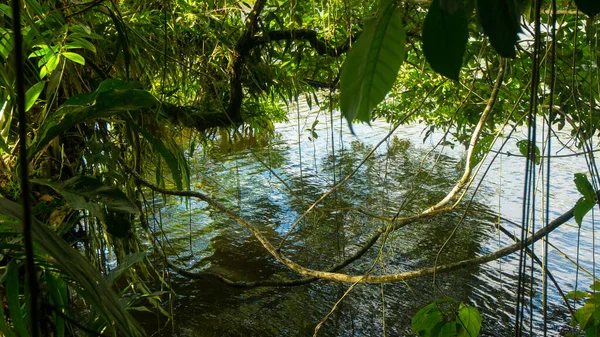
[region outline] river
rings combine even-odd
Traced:
[[[195,149],[191,162],[192,188],[210,194],[251,221],[276,245],[310,202],[314,201],[349,173],[390,130],[390,125],[382,121],[354,125],[354,135],[339,115],[312,111],[304,104],[300,109],[290,108],[289,122],[276,125],[274,138],[249,146],[237,146],[217,141],[210,150]],[[460,157],[465,153],[461,146],[432,149],[441,135],[440,130],[424,142],[424,125],[401,126],[374,154],[344,186],[323,201],[321,210],[313,212],[293,230],[282,251],[297,262],[315,269],[326,269],[358,250],[370,234],[385,223],[358,212],[337,210],[346,207],[355,207],[386,216],[413,214],[442,199],[462,173]],[[442,296],[448,296],[478,308],[483,315],[482,336],[512,336],[517,286],[518,252],[494,262],[438,276],[436,288],[431,277],[384,285],[358,285],[344,297],[319,331],[319,336],[411,336],[411,318],[421,307]],[[212,278],[190,280],[172,273],[168,278],[177,295],[173,302],[175,326],[162,331],[163,336],[312,336],[318,323],[325,318],[350,285],[322,281],[298,287],[241,289],[231,288]],[[249,281],[298,277],[269,255],[252,235],[230,218],[199,201],[155,198],[156,220],[152,225],[158,230],[161,222],[164,235],[159,235],[172,262],[192,271],[213,271],[235,280]],[[521,222],[525,158],[506,154],[498,157],[488,173],[465,218],[440,254],[440,264],[484,255],[514,242],[493,227],[500,214],[502,226],[519,236],[519,229],[509,221]],[[382,250],[379,243],[362,258],[342,271],[359,275],[370,269],[381,251],[382,257],[374,266],[374,273],[409,271],[432,266],[440,249],[456,227],[465,207],[455,212],[428,218],[393,232]],[[592,273],[595,250],[590,212],[579,232],[573,220],[550,234],[549,269],[564,292],[588,288],[593,278],[575,267],[564,255]],[[580,196],[573,182],[573,174],[588,171],[583,156],[552,158],[550,218],[554,219],[572,207]],[[543,329],[541,268],[534,264],[533,275],[529,258],[526,280],[525,335],[540,335]],[[551,283],[548,287],[548,336],[556,336],[572,330],[567,307]],[[518,154],[516,142],[527,137],[522,130],[512,135],[503,151]],[[572,153],[554,140],[553,147],[562,155]],[[542,257],[542,243],[537,243],[534,251]],[[146,320],[147,331],[154,331],[150,320]],[[535,223],[538,229],[543,224],[539,216]],[[308,130],[318,120],[314,130],[317,137]],[[289,188],[282,184],[275,174],[285,181]],[[568,139],[567,130],[561,138]],[[259,162],[259,156],[269,168]],[[539,193],[538,202],[544,199]]]

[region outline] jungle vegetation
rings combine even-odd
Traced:
[[[593,0],[327,0],[201,0],[25,0],[0,4],[0,330],[4,336],[149,335],[132,316],[133,311],[159,312],[168,322],[173,293],[166,281],[159,290],[149,286],[148,279],[162,280],[162,270],[169,269],[191,278],[199,276],[165,260],[158,265],[150,263],[148,253],[161,254],[148,223],[148,193],[199,199],[236,220],[243,229],[250,232],[271,256],[297,274],[296,279],[267,281],[231,280],[222,275],[212,275],[234,287],[297,286],[316,281],[377,284],[425,277],[491,261],[513,253],[523,255],[531,244],[574,217],[578,223],[598,203],[599,175],[594,159],[600,127],[598,52],[600,2]],[[274,243],[218,197],[191,187],[186,144],[209,148],[215,139],[244,140],[270,136],[275,122],[286,120],[287,106],[301,98],[330,110],[339,108],[349,125],[384,119],[396,127],[416,121],[429,125],[425,138],[436,131],[445,134],[440,146],[465,147],[464,172],[444,197],[413,215],[378,214],[378,210],[359,210],[385,221],[356,254],[321,271],[298,263],[285,256],[280,247],[287,245],[287,234]],[[436,214],[454,212],[475,187],[474,176],[495,142],[514,127],[523,126],[529,129],[529,140],[520,143],[521,155],[527,157],[525,196],[533,196],[533,171],[550,168],[551,149],[535,142],[537,118],[554,129],[570,128],[572,141],[585,155],[590,171],[574,178],[582,197],[571,210],[532,234],[524,231],[516,244],[474,259],[422,269],[393,274],[373,272],[354,276],[343,270],[376,244],[384,246],[387,233]],[[415,336],[476,336],[482,323],[476,308],[451,299],[439,299],[414,315],[413,322]],[[585,299],[573,313],[574,324],[588,336],[596,336],[600,330],[595,292],[568,293],[568,297]],[[310,200],[291,230],[352,176],[352,172],[318,200]],[[519,317],[515,318],[515,332],[520,336]],[[523,217],[523,229],[530,219]]]

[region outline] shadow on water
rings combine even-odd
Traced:
[[[299,157],[298,135],[292,122],[277,128],[278,135],[266,145],[252,149],[286,182],[293,192],[288,190],[245,149],[235,149],[226,153],[215,151],[197,155],[193,160],[194,188],[209,193],[253,222],[273,243],[278,244],[295,220],[307,207],[306,202],[315,200],[354,168],[366,155],[373,144],[386,134],[387,125],[374,123],[373,128],[358,127],[357,137],[346,135],[345,143],[337,144],[334,156],[331,151],[331,140],[324,130],[316,130],[323,136],[318,140],[301,140],[302,162]],[[331,195],[293,231],[283,250],[287,256],[308,267],[324,270],[358,250],[372,231],[383,225],[382,221],[354,211],[335,211],[345,207],[358,207],[387,216],[413,214],[443,197],[461,174],[458,156],[427,152],[414,144],[416,131],[405,137],[401,132],[376,152],[347,184]],[[517,258],[514,254],[499,261],[437,276],[435,288],[431,277],[401,283],[381,285],[358,285],[344,299],[319,332],[319,336],[394,336],[410,336],[411,317],[424,305],[441,296],[448,296],[476,306],[484,317],[482,336],[510,336],[514,314]],[[322,281],[299,287],[283,288],[233,289],[211,278],[192,281],[173,274],[170,280],[178,297],[174,300],[175,330],[165,329],[163,336],[310,336],[350,285]],[[207,207],[205,203],[192,200],[189,205],[173,198],[164,203],[158,198],[165,235],[169,238],[171,260],[193,271],[213,271],[232,279],[249,281],[298,277],[275,261],[252,236],[233,220]],[[342,271],[359,275],[374,266],[374,274],[401,272],[432,266],[438,253],[460,221],[464,208],[455,212],[426,219],[392,233],[382,249],[379,243],[359,260]],[[499,237],[493,225],[497,219],[488,214],[494,211],[488,201],[477,199],[467,216],[439,255],[439,264],[477,257],[511,243],[506,237]],[[548,329],[550,336],[568,328],[568,314],[555,293],[551,298],[550,314],[554,322]],[[148,331],[152,331],[153,318],[143,318]],[[539,311],[540,294],[534,293],[534,308]],[[384,258],[374,264],[380,251]]]

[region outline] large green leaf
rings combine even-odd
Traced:
[[[101,181],[95,178],[87,176],[79,176],[63,181],[56,181],[44,179],[31,179],[32,182],[50,187],[63,196],[72,208],[77,209],[85,209],[90,210],[94,213],[99,211],[98,203],[102,204],[112,211],[124,212],[131,214],[137,214],[139,210],[133,202],[118,188],[104,185]]]
[[[441,7],[441,0],[433,0],[423,25],[423,51],[426,59],[434,71],[451,79],[458,80],[459,75],[468,39],[468,22],[462,1],[455,5],[456,2],[445,1],[445,8]]]
[[[596,0],[575,0],[575,3],[578,9],[582,11],[584,13],[592,17],[599,13],[600,13],[600,1]]]
[[[582,221],[585,215],[594,207],[596,203],[593,201],[587,200],[586,198],[582,197],[576,203],[574,207],[574,218],[578,225],[581,226]]]
[[[458,317],[457,322],[461,328],[458,332],[457,337],[477,337],[481,328],[482,321],[482,317],[477,309],[471,306],[465,305],[461,302],[458,312]]]
[[[521,30],[519,23],[520,15],[519,3],[515,0],[477,0],[476,5],[477,13],[479,22],[489,39],[491,44],[498,53],[503,57],[516,58],[515,48],[518,38],[518,34]]]
[[[45,85],[45,81],[42,81],[35,84],[30,88],[29,88],[25,94],[25,111],[27,112],[34,104],[37,99],[41,93]]]
[[[53,258],[59,270],[72,280],[79,295],[97,311],[102,315],[108,327],[114,327],[120,335],[134,337],[145,335],[142,328],[125,309],[105,278],[77,251],[34,217],[31,228],[33,240],[38,243],[39,247]],[[0,212],[15,219],[19,222],[5,222],[15,230],[19,232],[23,230],[21,223],[23,212],[21,205],[4,198],[0,198]]]
[[[370,113],[385,97],[395,82],[400,66],[404,60],[405,48],[405,32],[401,22],[401,10],[397,8],[394,1],[383,0],[375,18],[371,18],[365,24],[364,31],[348,53],[347,57],[342,67],[340,80],[341,91],[340,104],[342,113],[350,124],[355,119],[366,122],[370,122]]]
[[[58,136],[64,133],[78,124],[98,118],[107,117],[133,110],[152,107],[157,104],[157,100],[147,91],[131,89],[124,90],[110,90],[101,92],[96,95],[88,93],[84,94],[82,101],[87,101],[93,99],[90,105],[79,105],[65,104],[46,119],[40,127],[38,134],[27,151],[30,159],[34,157],[37,153],[53,139]]]
[[[574,182],[578,191],[583,195],[585,199],[592,202],[596,202],[596,193],[592,185],[589,181],[587,177],[584,173],[574,173]]]

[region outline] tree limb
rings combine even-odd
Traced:
[[[524,242],[519,242],[490,254],[475,258],[435,267],[424,268],[419,270],[400,273],[381,275],[352,275],[327,271],[321,271],[307,268],[293,261],[279,252],[266,237],[261,234],[256,227],[235,212],[214,199],[203,193],[195,191],[179,191],[162,188],[147,181],[125,165],[123,165],[126,171],[133,175],[140,183],[160,193],[171,195],[194,197],[206,202],[212,207],[224,212],[253,234],[268,252],[280,262],[292,270],[304,276],[317,278],[325,280],[350,283],[364,283],[375,284],[401,282],[408,280],[452,271],[489,262],[501,258],[524,248],[539,240],[572,218],[574,213],[574,207],[531,236]]]

